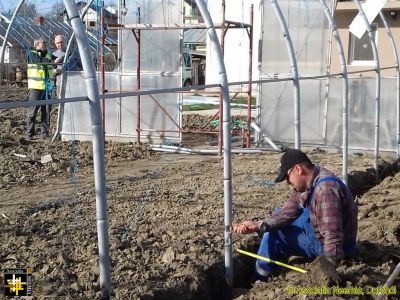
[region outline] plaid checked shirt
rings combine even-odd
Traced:
[[[335,176],[332,172],[319,166],[315,166],[312,183],[312,186],[302,193],[297,192],[293,190],[291,195],[281,211],[273,214],[264,221],[269,225],[270,230],[279,229],[289,224],[302,213],[302,208],[305,207],[310,191],[314,190],[310,200],[311,204],[309,207],[310,211],[310,218],[313,229],[323,248],[324,256],[337,264],[344,257],[343,248],[343,244],[349,243],[356,240],[357,230],[357,210],[352,209],[354,201],[351,192],[335,181],[325,181],[320,183],[314,188],[316,182],[321,178],[329,176]]]

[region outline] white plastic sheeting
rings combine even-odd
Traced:
[[[375,116],[375,78],[361,78],[353,78],[349,79],[349,148],[364,149],[374,149],[374,134],[375,128],[374,124]],[[381,110],[380,125],[380,150],[392,151],[397,148],[396,133],[396,78],[383,78],[381,82],[381,100],[380,105]],[[341,135],[341,119],[336,117],[341,113],[341,97],[340,92],[341,82],[337,79],[331,80],[330,99],[328,108],[327,131],[326,145],[340,145]]]
[[[181,33],[177,30],[143,30],[141,33],[141,70],[149,72],[160,72],[177,73],[174,75],[179,76],[180,64],[179,60],[180,46],[179,41]],[[127,15],[122,17],[122,24],[161,24],[167,27],[177,24],[182,24],[183,17],[181,13],[181,0],[166,1],[158,0],[142,0],[140,1],[123,1],[126,3]],[[123,30],[121,45],[122,49],[122,72],[136,72],[137,61],[136,57],[137,51],[137,44],[130,30]],[[140,8],[140,21],[139,18],[139,13],[138,8]]]
[[[335,147],[339,149],[342,145],[342,80],[338,78],[325,79],[300,80],[301,143]],[[308,1],[280,0],[279,4],[286,20],[298,62],[299,77],[328,74],[328,66],[330,29],[325,17],[319,0]],[[262,132],[266,132],[274,141],[281,142],[294,143],[293,83],[289,80],[285,82],[263,83],[259,88],[260,120],[260,127]],[[375,113],[375,79],[363,77],[349,78],[349,148],[374,150]],[[278,21],[268,1],[263,1],[264,6],[262,46],[262,58],[260,74],[260,79],[290,77],[290,62]],[[396,78],[382,78],[381,103],[380,149],[392,151],[396,149]],[[332,47],[332,51],[336,51],[336,47]]]
[[[246,29],[239,26],[238,28],[232,27],[226,31],[225,40],[225,44],[224,59],[227,70],[228,82],[247,81],[249,77],[248,73],[249,55],[249,37]],[[254,4],[254,15],[253,34],[254,38],[253,47],[253,78],[258,78],[258,69],[257,65],[258,59],[258,40],[260,36],[261,24],[261,14],[262,12],[259,0],[225,0],[225,20],[232,21],[246,24],[250,24],[250,7]],[[207,45],[206,83],[211,84],[218,83],[219,79],[216,64],[216,55],[211,50],[211,46],[208,38]],[[208,2],[208,7],[214,24],[220,24],[222,21],[222,0],[213,0]],[[247,87],[237,86],[231,86],[229,91],[242,91],[246,92]],[[215,29],[220,40],[221,34],[221,29]],[[266,3],[272,9],[267,0]]]
[[[181,32],[177,30],[140,30],[140,47],[141,51],[140,60],[140,89],[145,90],[180,87],[181,83],[180,60],[180,44]],[[182,135],[178,132],[181,122],[180,99],[177,93],[154,95],[155,100],[148,96],[141,96],[140,105],[140,114],[141,142],[152,142],[166,143],[179,141]],[[182,24],[181,1],[177,0],[168,1],[156,0],[150,1],[145,0],[141,1],[126,1],[126,14],[121,17],[121,24],[162,24],[166,26],[177,24]],[[122,141],[136,141],[137,137],[136,129],[138,116],[137,105],[137,97],[124,97],[105,100],[105,138]],[[120,72],[105,72],[105,88],[109,93],[137,91],[137,78],[136,73],[138,65],[137,55],[138,51],[138,45],[132,30],[122,30],[120,44],[121,51]],[[64,140],[72,139],[85,140],[91,140],[90,120],[88,103],[80,103],[66,104],[61,135]],[[81,73],[70,73],[66,87],[66,97],[81,96],[86,94]],[[100,81],[100,73],[97,77]]]
[[[319,1],[301,1],[285,0],[278,2],[287,23],[294,49],[300,76],[314,75],[326,73],[328,49],[328,27],[322,7]],[[263,132],[268,132],[274,140],[284,142],[294,142],[293,81],[287,81],[263,84],[260,89],[260,127]],[[277,17],[274,12],[269,1],[264,1],[262,48],[262,57],[260,79],[279,77],[287,77],[291,75],[291,69],[289,55]],[[300,82],[300,102],[301,142],[317,142],[323,138],[323,129],[324,111],[326,104],[326,80],[309,80]],[[339,120],[342,115],[338,115]]]

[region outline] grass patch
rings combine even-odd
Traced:
[[[197,104],[187,105],[183,105],[182,110],[185,111],[198,111],[203,110],[218,109],[219,105],[217,104],[209,104],[205,103],[207,104]]]
[[[220,108],[218,104],[206,103],[199,103],[197,104],[183,105],[182,109],[184,110],[182,111],[198,111],[205,110],[216,109]],[[245,96],[239,96],[241,97],[236,97],[230,101],[232,104],[245,105],[247,106],[247,97]],[[252,96],[251,101],[251,109],[255,108],[256,102],[256,98]]]
[[[247,104],[247,96],[238,96],[231,100],[231,103],[242,104],[248,105]],[[256,105],[256,97],[251,97],[251,105],[252,107]]]

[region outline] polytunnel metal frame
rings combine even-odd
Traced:
[[[382,9],[379,14],[382,21],[389,37],[391,44],[391,45],[393,52],[397,78],[396,91],[397,91],[396,96],[396,120],[397,134],[396,139],[397,147],[396,152],[399,159],[400,155],[400,70],[398,54],[397,48],[390,28],[382,11]]]
[[[251,144],[251,109],[252,79],[252,63],[253,47],[254,7],[252,3],[250,6],[250,23],[248,24],[240,23],[240,28],[245,29],[248,35],[249,39],[249,55],[248,80],[247,100],[246,131],[246,148],[250,148]],[[223,57],[225,54],[225,37],[227,33],[228,29],[232,28],[231,25],[239,26],[236,22],[228,21],[226,19],[226,5],[225,0],[221,0],[221,5],[222,15],[220,27],[221,32],[220,33],[220,46]],[[218,155],[221,156],[222,152],[223,145],[221,131],[222,133],[222,117],[221,112],[223,109],[222,95],[220,89],[219,96],[219,102],[218,111],[204,126],[208,125],[210,121],[219,115],[218,138]],[[238,93],[235,93],[232,99],[236,97]],[[272,141],[270,141],[272,148],[274,145]],[[215,29],[217,27],[214,25]]]
[[[207,25],[207,31],[215,53],[216,53],[223,101],[223,158],[224,164],[223,168],[224,184],[224,241],[225,263],[225,275],[229,287],[233,287],[233,264],[232,241],[232,184],[231,180],[232,174],[231,142],[230,119],[231,119],[230,108],[229,93],[227,77],[222,52],[214,26],[210,15],[205,5],[203,0],[195,0],[200,12]]]
[[[110,297],[111,281],[111,273],[109,249],[108,220],[108,215],[106,191],[105,160],[104,162],[104,145],[103,132],[99,94],[95,68],[89,52],[89,47],[88,40],[82,20],[79,15],[75,2],[72,0],[63,0],[71,23],[71,26],[76,36],[76,40],[80,51],[91,115],[92,130],[93,138],[93,155],[96,199],[96,216],[98,240],[100,278],[101,293],[108,298]]]
[[[104,294],[109,297],[111,282],[108,233],[108,224],[104,154],[104,144],[101,112],[100,105],[100,98],[94,65],[90,58],[89,53],[86,51],[82,53],[82,62],[86,80],[86,85],[90,103],[92,124],[94,165],[95,176],[97,221],[99,252],[100,278],[100,286]],[[226,72],[221,49],[215,29],[208,11],[202,0],[195,0],[207,26],[207,30],[215,53],[216,51],[220,81],[224,104],[223,107],[223,138],[224,146],[223,150],[224,166],[224,212],[225,270],[226,278],[229,286],[231,287],[233,283],[232,230],[232,187],[231,178],[232,174],[231,163],[231,154],[230,109],[229,92]],[[79,49],[82,50],[88,49],[84,28],[75,4],[70,0],[63,0],[70,17],[71,25],[75,33]]]
[[[372,31],[371,27],[362,7],[359,0],[353,0],[357,6],[360,15],[363,20],[364,24],[367,29],[368,34],[370,42],[372,49],[375,67],[376,79],[375,103],[375,137],[374,160],[374,168],[376,173],[376,177],[378,177],[378,167],[379,145],[379,138],[380,116],[380,93],[381,81],[380,66],[378,52]]]
[[[332,17],[333,9],[331,13],[325,1],[326,0],[320,0],[323,9],[326,17],[330,25],[332,33],[337,43],[338,51],[340,62],[342,74],[342,123],[343,121],[342,134],[342,178],[345,184],[348,185],[348,82],[346,62],[343,46],[340,36],[337,29],[336,23]]]
[[[0,108],[11,108],[71,102],[84,101],[88,100],[90,105],[93,141],[93,151],[95,186],[96,196],[96,216],[98,237],[100,279],[100,286],[103,297],[109,298],[111,289],[111,277],[109,247],[108,224],[104,154],[104,145],[100,99],[109,98],[104,95],[100,97],[94,64],[87,49],[89,49],[88,42],[84,27],[75,3],[71,0],[63,0],[74,32],[81,55],[83,69],[88,97],[77,97],[66,99],[29,101],[28,103],[6,103],[0,106]],[[220,80],[220,84],[215,86],[221,86],[224,105],[223,106],[223,138],[224,146],[223,151],[224,169],[223,173],[224,179],[224,232],[225,272],[228,285],[232,288],[233,280],[232,230],[232,186],[231,179],[232,175],[231,158],[230,104],[228,84],[226,72],[222,54],[216,31],[206,6],[202,0],[195,0],[205,22],[207,30],[213,49],[216,54]],[[150,92],[140,92],[124,93],[124,95],[133,94],[139,96],[143,94],[150,94]],[[164,89],[168,92],[174,91],[177,89]],[[4,44],[8,41],[4,40]]]
[[[251,72],[252,62],[252,42],[251,38],[253,30],[253,25],[252,21],[253,17],[253,6],[251,6],[250,15],[250,24],[228,21],[223,16],[221,24],[214,24],[214,28],[221,28],[221,48],[223,54],[224,48],[223,44],[225,35],[229,29],[245,29],[250,38],[249,51],[249,80],[247,81],[248,87],[247,119],[246,146],[248,149],[250,146],[250,134],[251,112],[251,88],[252,76]],[[175,24],[171,26],[167,26],[160,24],[139,24],[116,24],[107,28],[110,30],[131,30],[134,35],[138,47],[137,58],[138,63],[137,64],[136,74],[138,90],[140,90],[141,67],[140,60],[140,49],[141,45],[140,34],[141,30],[169,30],[202,29],[207,29],[207,24],[198,24],[182,25]],[[222,113],[222,105],[221,101],[222,97],[220,95],[220,103],[218,112],[204,126],[208,125],[209,122],[219,114],[219,130],[214,132],[194,131],[185,131],[179,126],[175,122],[172,117],[166,112],[158,101],[154,97],[149,94],[152,99],[157,105],[178,128],[178,132],[214,133],[218,133],[218,155],[221,155],[222,149]],[[138,115],[136,127],[137,137],[137,142],[140,142],[141,138],[140,136],[142,131],[150,131],[153,129],[142,129],[140,125],[141,118],[140,107],[140,94],[137,97],[137,113]],[[216,87],[219,85],[214,85],[210,85],[196,86],[189,89],[200,88]],[[101,77],[105,77],[104,73],[100,73]],[[225,10],[223,0],[223,15]],[[209,150],[209,153],[214,153],[214,150]],[[154,149],[158,148],[159,149],[164,148],[155,146]],[[233,83],[236,84],[244,84],[243,83]],[[155,131],[163,131],[161,130],[152,130]]]
[[[130,25],[126,24],[123,26],[111,26],[107,28],[110,30],[130,30],[133,34],[137,43],[138,50],[137,55],[137,60],[138,60],[136,73],[138,90],[140,90],[141,69],[140,56],[141,41],[140,36],[141,36],[140,32],[144,30],[146,31],[149,30],[169,30],[194,29],[208,29],[207,24],[187,25],[181,26],[179,25],[167,26],[159,24],[151,24],[151,26],[148,24],[136,24]],[[141,119],[140,106],[140,95],[137,95],[137,107],[138,115],[136,127],[136,134],[137,142],[140,143],[141,139],[140,135],[142,131],[149,131],[150,129],[146,129],[141,128],[140,123]],[[151,98],[164,113],[167,117],[171,119],[178,127],[179,132],[183,131],[181,127],[177,125],[173,119],[171,115],[163,109],[162,105],[150,94]],[[241,27],[233,22],[226,22],[237,27],[229,27],[226,29],[233,28],[243,28],[245,29],[251,26],[246,24]],[[203,85],[205,86],[190,87],[188,91],[195,88],[208,87],[211,85]],[[214,28],[221,28],[223,27],[222,23],[214,26]],[[100,73],[101,77],[104,77],[104,74]],[[221,132],[214,132],[219,134]]]
[[[7,43],[8,37],[10,33],[10,31],[18,13],[21,7],[25,0],[20,0],[20,1],[17,6],[10,21],[9,25],[6,32],[0,52],[0,63],[3,64],[4,60],[4,56],[5,50]]]
[[[91,114],[93,141],[93,154],[95,183],[96,203],[96,214],[98,238],[100,278],[100,283],[101,291],[103,296],[109,298],[111,285],[111,278],[109,248],[108,225],[108,221],[105,172],[104,151],[104,141],[102,138],[102,131],[101,114],[97,81],[95,68],[87,49],[89,49],[88,39],[81,19],[77,10],[76,3],[72,0],[63,0],[71,22],[71,26],[76,36],[78,47],[81,51],[81,57],[85,78],[88,97],[85,99],[89,100]],[[3,63],[5,45],[7,44],[7,38],[16,16],[24,0],[21,0],[17,7],[9,24],[3,43],[1,50],[1,58],[0,62]],[[23,106],[31,106],[42,105],[50,100],[46,101],[30,101]],[[12,105],[9,107],[20,107],[21,105]],[[0,108],[7,107],[6,105]]]
[[[293,83],[294,103],[294,118],[295,140],[295,148],[301,150],[301,141],[300,118],[300,86],[298,69],[297,65],[297,61],[291,37],[288,28],[286,21],[283,16],[282,12],[278,3],[277,0],[271,0],[272,6],[280,24],[287,48],[291,65],[291,70]]]
[[[320,0],[321,5],[324,10],[325,15],[332,29],[332,32],[337,43],[338,51],[342,72],[341,76],[343,80],[342,91],[343,102],[342,107],[342,118],[343,122],[342,135],[342,157],[343,161],[342,172],[342,177],[345,184],[348,184],[348,85],[346,61],[340,35],[338,34],[336,24],[326,3],[325,0]],[[287,48],[291,66],[291,70],[294,87],[294,116],[295,138],[295,148],[300,149],[301,142],[300,115],[300,80],[297,65],[297,61],[292,41],[288,27],[277,0],[270,0],[277,18],[280,24]],[[305,79],[303,76],[301,79]]]
[[[142,91],[99,96],[95,68],[87,52],[82,51],[82,61],[85,74],[88,97],[77,97],[66,99],[39,101],[29,101],[29,103],[20,103],[16,104],[10,103],[0,105],[0,109],[22,107],[52,103],[63,103],[89,100],[92,120],[94,165],[95,177],[97,221],[100,263],[100,285],[104,294],[109,295],[111,284],[108,243],[107,210],[105,183],[104,156],[104,141],[102,137],[100,99],[112,98],[116,96],[137,95],[177,91],[186,89],[165,89],[156,91]],[[233,283],[232,235],[231,229],[232,219],[232,208],[231,157],[232,150],[230,144],[230,106],[228,85],[233,85],[238,83],[228,83],[217,35],[208,12],[202,0],[196,0],[201,13],[206,21],[208,32],[213,46],[219,58],[218,62],[220,71],[220,83],[223,93],[223,119],[224,157],[224,209],[225,273],[230,288]],[[347,125],[347,93],[344,92],[347,88],[347,75],[353,72],[347,72],[343,50],[335,23],[324,0],[320,1],[338,44],[339,55],[341,59],[342,73],[317,76],[300,77],[296,79],[299,80],[331,77],[341,75],[343,80],[343,122]],[[84,29],[75,5],[71,0],[63,0],[71,19],[71,24],[77,39],[79,49],[84,50],[87,43]],[[375,150],[375,160],[379,153],[379,111],[380,89],[380,74],[379,59],[375,48],[374,58],[377,75],[376,97]],[[399,90],[400,80],[397,50],[392,36],[382,12],[380,12],[381,17],[392,43],[397,73],[397,153],[399,154],[400,135],[399,100]],[[369,30],[369,35],[372,45],[371,29],[358,0],[354,0]],[[249,81],[259,83],[293,80],[293,78],[284,78],[286,79]],[[347,150],[345,139],[347,132],[343,125],[343,151]],[[280,8],[276,0],[271,0],[274,6]],[[377,169],[377,159],[374,165]],[[289,41],[291,36],[285,37]],[[278,16],[280,11],[276,10]],[[7,44],[5,39],[3,45]]]
[[[342,92],[343,96],[342,113],[343,126],[342,131],[342,150],[343,160],[342,177],[344,182],[348,185],[348,103],[348,79],[347,75],[356,72],[347,72],[346,61],[340,37],[337,31],[336,25],[334,20],[325,1],[321,0],[320,1],[337,43],[342,74],[329,74],[326,76],[303,77],[298,75],[297,63],[292,42],[289,31],[278,2],[275,0],[270,0],[280,25],[285,41],[290,61],[292,77],[287,78],[287,80],[293,80],[294,90],[294,108],[295,148],[299,149],[301,144],[300,115],[300,81],[305,79],[333,77],[339,75],[343,78]],[[380,103],[380,82],[381,82],[379,58],[376,45],[372,35],[372,30],[366,17],[358,0],[354,0],[366,26],[373,51],[375,68],[373,69],[357,71],[356,73],[376,71],[375,114],[375,127],[374,168],[378,176],[379,141]],[[400,156],[400,75],[397,51],[392,34],[381,10],[380,15],[391,42],[395,60],[395,65],[397,76],[397,155]],[[268,80],[260,80],[259,83],[271,82]]]

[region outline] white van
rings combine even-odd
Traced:
[[[190,49],[184,47],[182,51],[182,86],[184,87],[188,87],[192,86],[193,82],[192,77],[193,68],[192,67],[192,60],[190,52]]]

